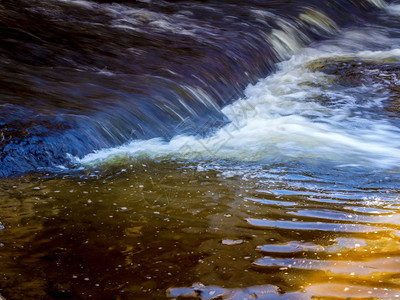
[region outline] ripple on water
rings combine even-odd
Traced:
[[[199,168],[185,162],[156,161],[146,160],[118,170],[83,175],[35,180],[24,178],[2,182],[0,209],[2,229],[2,271],[8,279],[0,284],[3,296],[30,294],[45,298],[48,294],[81,296],[85,293],[98,297],[119,295],[132,298],[153,296],[162,299],[166,292],[170,298],[184,297],[245,299],[254,297],[269,299],[309,299],[313,296],[337,296],[346,293],[328,287],[341,286],[345,281],[354,295],[368,295],[368,290],[377,291],[375,295],[395,295],[400,288],[400,236],[398,228],[399,211],[391,206],[398,204],[394,184],[391,192],[387,193],[387,186],[363,189],[363,176],[353,176],[354,181],[341,185],[339,194],[331,181],[337,177],[334,172],[323,180],[291,180],[279,173],[277,167],[257,165],[254,169],[248,168],[238,176],[220,176],[224,171],[217,167]],[[328,197],[335,194],[336,202],[315,201],[316,197]],[[34,270],[38,265],[45,273],[26,273],[28,267]],[[352,197],[342,197],[347,188]],[[38,288],[33,292],[29,282],[33,282]],[[325,294],[318,286],[328,286]],[[302,176],[302,167],[297,165],[297,171]],[[361,190],[358,199],[355,187]],[[316,171],[313,176],[320,178]],[[312,177],[308,169],[308,178]]]
[[[297,220],[293,221],[289,221],[273,220],[264,218],[262,219],[248,218],[246,221],[251,225],[256,227],[267,228],[290,230],[322,231],[331,232],[361,233],[374,233],[380,231],[389,231],[389,228],[370,226],[366,225],[354,224],[330,223],[320,222],[304,222]]]

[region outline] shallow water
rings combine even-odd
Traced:
[[[400,299],[400,129],[399,125],[400,35],[399,3],[378,1],[272,1],[268,4],[251,0],[244,7],[235,2],[191,1],[31,1],[20,1],[21,6],[9,1],[0,4],[1,63],[0,86],[3,92],[0,102],[0,230],[0,295],[6,299]]]
[[[1,292],[6,299],[58,299],[153,299],[196,295],[203,299],[241,299],[258,297],[264,299],[309,299],[313,296],[322,299],[345,297],[372,297],[393,299],[400,294],[400,251],[400,204],[397,172],[365,172],[353,167],[337,167],[316,165],[312,168],[296,163],[284,165],[278,164],[263,165],[202,163],[197,166],[182,162],[142,160],[122,170],[115,168],[104,173],[95,172],[77,177],[39,178],[26,177],[19,180],[6,180],[2,182],[1,275]]]

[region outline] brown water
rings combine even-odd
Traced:
[[[166,298],[231,299],[311,299],[341,299],[345,297],[353,299],[393,299],[400,296],[400,202],[397,190],[387,187],[392,184],[390,175],[369,174],[361,186],[353,185],[363,179],[357,178],[357,170],[347,168],[332,170],[330,175],[317,170],[312,174],[300,169],[280,166],[247,166],[246,172],[235,167],[223,168],[215,164],[190,165],[166,160],[137,162],[124,169],[114,169],[101,174],[95,171],[81,175],[52,178],[26,177],[18,180],[4,179],[1,183],[0,205],[2,229],[0,233],[0,292],[7,299],[162,299]]]

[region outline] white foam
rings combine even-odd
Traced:
[[[302,158],[332,161],[342,164],[352,164],[373,166],[390,167],[400,163],[400,130],[383,117],[369,118],[362,115],[353,113],[354,109],[358,111],[368,108],[381,108],[385,95],[378,97],[371,97],[376,88],[363,86],[344,89],[332,88],[332,75],[308,69],[305,65],[317,59],[340,56],[374,61],[380,59],[394,58],[400,60],[400,49],[385,51],[370,51],[354,52],[341,50],[336,46],[329,47],[324,45],[318,49],[305,49],[279,65],[279,71],[253,85],[248,86],[245,91],[246,96],[221,110],[231,122],[207,138],[199,138],[195,136],[177,136],[168,142],[158,138],[147,140],[137,140],[116,148],[106,149],[92,153],[77,161],[84,164],[90,164],[123,156],[139,157],[144,156],[152,158],[171,157],[194,159],[228,159],[254,161],[268,161],[287,158],[304,159]],[[332,104],[326,106],[321,99],[331,99]]]

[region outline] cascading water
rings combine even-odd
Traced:
[[[400,170],[400,89],[400,1],[346,0],[199,1],[191,0],[167,1],[3,0],[0,4],[0,260],[0,298],[12,299],[400,299]]]
[[[1,60],[1,159],[0,174],[6,176],[32,171],[70,165],[68,154],[81,158],[92,151],[120,145],[129,141],[158,137],[168,140],[179,134],[194,134],[206,135],[230,121],[220,109],[242,96],[245,87],[275,70],[275,63],[288,58],[307,44],[329,37],[340,31],[342,27],[363,22],[367,18],[373,18],[373,12],[385,4],[380,1],[287,1],[249,2],[244,5],[236,2],[156,1],[145,2],[135,1],[22,1],[3,1],[0,7],[2,35]]]

